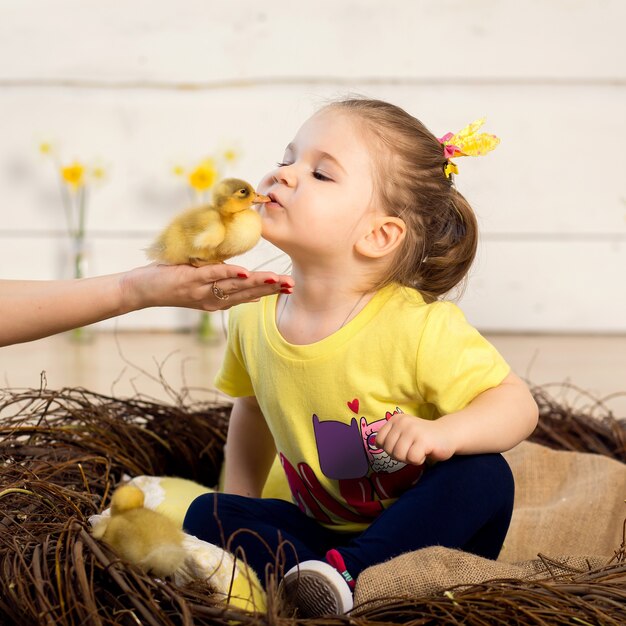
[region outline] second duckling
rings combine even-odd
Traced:
[[[132,485],[123,485],[114,492],[111,502],[111,517],[102,519],[91,532],[94,537],[102,540],[114,549],[121,558],[140,567],[144,570],[162,578],[173,574],[184,564],[186,552],[183,546],[184,533],[169,518],[162,514],[144,507],[144,493],[138,488]]]

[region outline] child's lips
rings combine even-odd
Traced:
[[[270,200],[271,201],[264,206],[267,208],[282,208],[283,206],[281,203],[273,193],[268,193],[270,194],[267,194]]]

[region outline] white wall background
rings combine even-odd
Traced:
[[[309,3],[284,0],[106,0],[0,0],[0,277],[34,279],[70,277],[67,239],[55,172],[36,150],[40,139],[55,139],[65,159],[99,160],[109,169],[108,181],[92,194],[89,207],[90,273],[117,272],[145,262],[142,250],[171,216],[187,204],[186,190],[171,173],[173,163],[195,161],[225,145],[237,145],[244,155],[231,173],[256,183],[277,160],[303,120],[327,98],[355,92],[396,102],[424,121],[437,134],[454,131],[482,115],[488,116],[488,129],[503,138],[498,150],[484,159],[460,159],[457,186],[475,205],[483,231],[480,253],[462,304],[470,320],[484,330],[626,332],[626,86],[624,29],[626,10],[625,0],[318,0]],[[119,320],[119,328],[176,328],[196,323],[196,313],[164,309],[134,313]],[[264,243],[240,262],[251,267],[276,256],[276,250]],[[270,266],[277,269],[285,265],[284,258]]]

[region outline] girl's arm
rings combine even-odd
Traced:
[[[528,388],[522,380],[511,372],[501,384],[480,394],[463,409],[432,421],[405,414],[395,414],[378,433],[377,442],[384,450],[399,461],[421,465],[427,457],[433,460],[445,460],[456,454],[473,454],[505,451],[513,447],[530,435],[536,426],[538,418],[538,407]]]
[[[268,475],[276,454],[273,438],[255,397],[251,396],[236,399],[231,413],[225,452],[224,492],[234,494],[251,497],[260,497]]]
[[[0,280],[0,346],[32,340],[93,323],[132,311],[153,306],[165,306],[184,307],[210,311],[228,308],[278,291],[283,283],[293,285],[293,279],[268,272],[249,272],[243,268],[227,264],[213,265],[196,268],[188,265],[171,266],[152,264],[123,273],[77,280],[45,281]],[[211,289],[213,281],[220,281],[218,286],[230,296],[226,301],[217,299]]]

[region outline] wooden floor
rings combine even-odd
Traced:
[[[128,396],[138,392],[160,400],[173,400],[181,393],[194,400],[212,400],[219,397],[212,387],[212,381],[221,359],[225,341],[221,337],[212,343],[201,343],[193,334],[159,333],[106,333],[100,332],[84,343],[73,341],[68,334],[0,349],[0,385],[7,387],[40,387],[41,372],[45,372],[47,387],[80,386],[106,394]],[[553,391],[556,397],[576,406],[589,406],[594,401],[578,390],[583,390],[598,399],[606,398],[605,403],[617,417],[626,417],[626,336],[514,335],[486,335],[509,362],[516,373],[534,384],[554,384]],[[561,383],[568,383],[573,387],[561,388]]]

